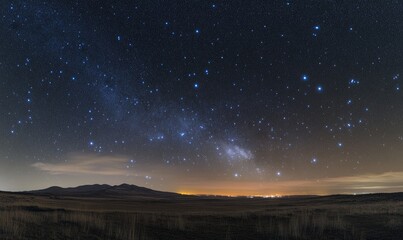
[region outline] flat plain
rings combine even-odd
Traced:
[[[275,198],[232,198],[208,196],[188,196],[173,194],[126,194],[83,196],[79,194],[52,194],[48,192],[14,193],[0,192],[0,239],[14,240],[19,239],[107,239],[115,240],[150,239],[173,239],[177,240],[202,239],[311,239],[350,239],[354,240],[391,239],[403,239],[403,193],[359,195],[306,196]]]

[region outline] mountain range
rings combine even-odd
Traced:
[[[50,187],[45,189],[22,192],[24,194],[39,196],[60,197],[71,197],[94,198],[104,198],[127,199],[167,199],[171,200],[176,199],[196,199],[194,198],[203,199],[225,199],[229,197],[225,196],[201,195],[184,195],[176,193],[160,191],[134,185],[126,184],[117,185],[97,184],[92,185],[84,185],[76,187],[72,187],[64,188],[56,186]],[[367,202],[388,200],[395,201],[401,201],[403,198],[403,192],[401,193],[377,193],[357,195],[346,195],[342,194],[340,195],[318,196],[313,195],[311,196],[306,195],[286,196],[281,197],[283,202],[285,199],[292,200],[300,200],[304,199],[310,201],[328,201],[339,202],[348,201]],[[245,197],[239,196],[238,198],[247,198]]]
[[[113,186],[105,184],[95,184],[93,185],[86,185],[75,187],[64,188],[55,186],[40,190],[36,190],[24,192],[24,193],[28,194],[49,196],[62,197],[81,197],[104,198],[125,198],[129,197],[152,198],[176,198],[184,196],[177,193],[158,191],[147,188],[134,185],[127,184],[115,185]]]

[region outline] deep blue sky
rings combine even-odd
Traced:
[[[69,186],[90,183],[131,183],[169,191],[241,194],[267,194],[363,192],[402,190],[403,163],[403,100],[401,91],[403,64],[403,3],[399,1],[118,1],[7,1],[0,2],[0,144],[0,189],[14,190],[38,188],[53,185]]]

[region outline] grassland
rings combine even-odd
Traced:
[[[123,199],[38,196],[24,194],[0,193],[0,239],[10,240],[25,239],[109,239],[113,240],[168,239],[180,240],[201,239],[310,239],[350,239],[355,240],[388,239],[403,239],[403,200],[400,195],[384,195],[356,197],[350,196],[282,198],[278,199],[217,198],[189,198],[167,199],[137,198]]]

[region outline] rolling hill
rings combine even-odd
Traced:
[[[93,185],[86,185],[75,187],[64,188],[55,186],[40,190],[29,191],[24,193],[28,194],[48,196],[63,197],[80,197],[103,198],[128,198],[132,197],[153,198],[177,198],[183,196],[180,194],[170,192],[166,192],[154,190],[147,188],[134,185],[127,184],[115,185],[113,186],[105,184],[95,184]]]

